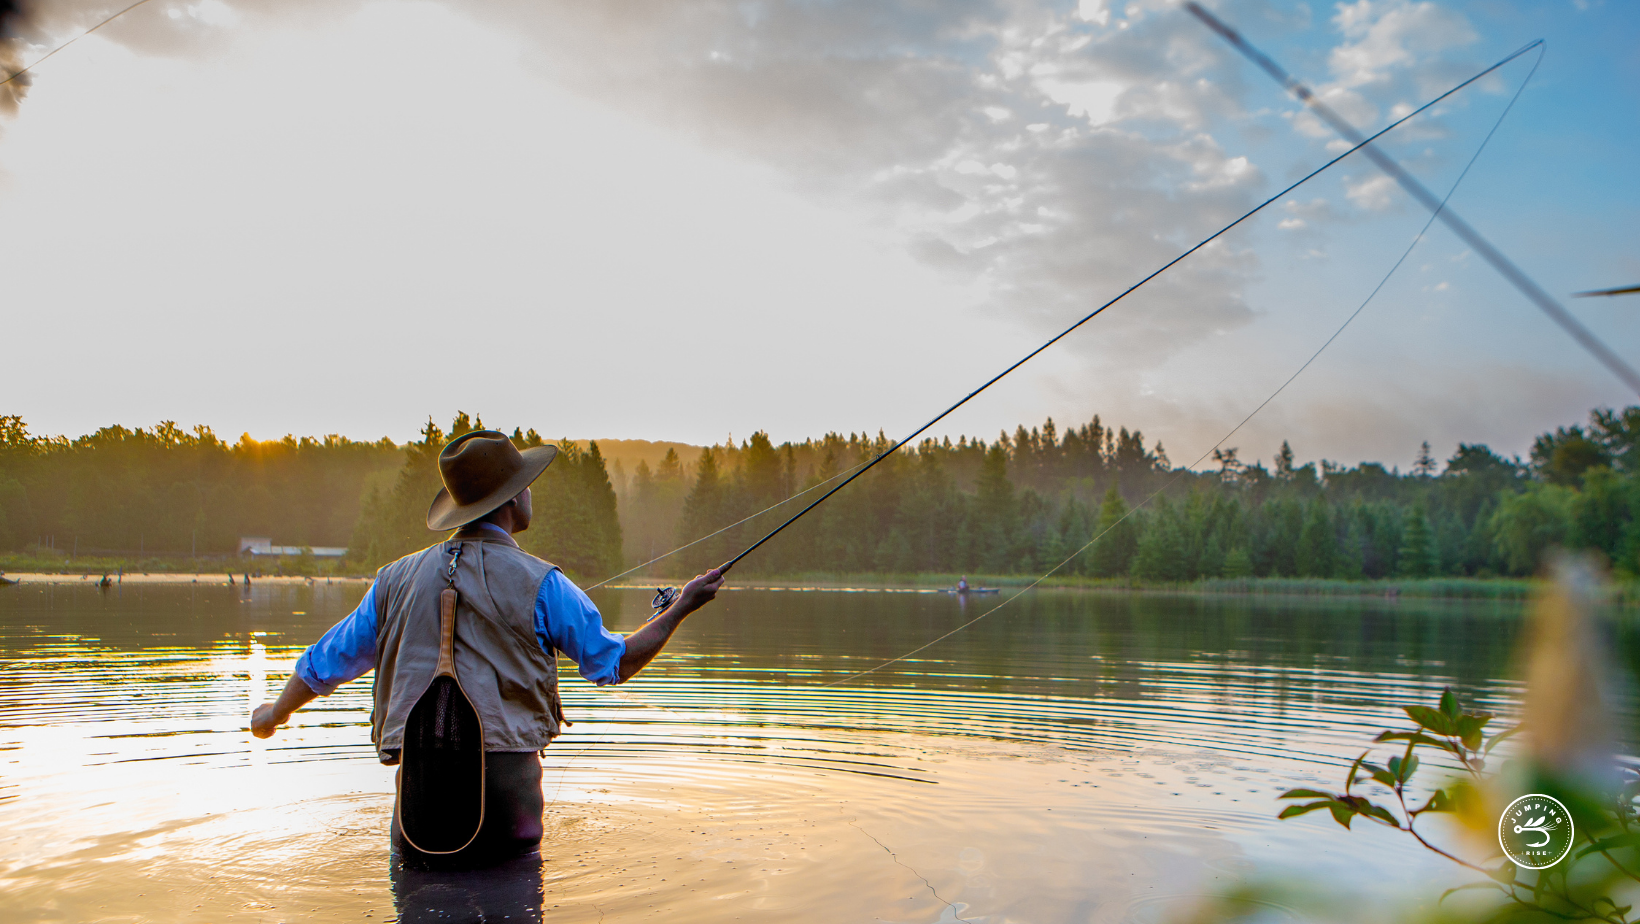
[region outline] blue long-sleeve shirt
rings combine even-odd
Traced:
[[[625,639],[603,627],[601,614],[587,595],[557,569],[552,569],[542,581],[535,598],[534,624],[537,641],[550,658],[556,650],[575,660],[582,677],[599,685],[619,683],[619,664],[625,653]],[[305,651],[298,660],[294,672],[318,695],[328,695],[341,685],[362,675],[377,666],[376,638],[378,621],[373,583],[358,607]]]

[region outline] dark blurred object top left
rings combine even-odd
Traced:
[[[12,113],[26,92],[30,75],[21,72],[25,65],[23,59],[21,34],[24,30],[32,5],[28,0],[0,0],[0,81],[5,81],[0,86],[0,113]]]
[[[21,29],[22,23],[26,20],[30,4],[22,0],[0,0],[0,39],[13,39]]]

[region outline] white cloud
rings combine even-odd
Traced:
[[[1109,25],[1110,13],[1107,0],[1079,0],[1078,7],[1078,16],[1085,21],[1093,22],[1101,26]]]
[[[1329,67],[1343,86],[1353,87],[1385,81],[1391,69],[1410,67],[1445,49],[1474,42],[1477,36],[1463,15],[1439,6],[1429,0],[1358,0],[1354,3],[1340,3],[1333,21],[1347,41],[1331,51]]]
[[[1394,192],[1397,187],[1393,179],[1385,175],[1373,175],[1365,178],[1345,177],[1346,197],[1358,207],[1370,211],[1378,211],[1388,208],[1394,200]]]
[[[1046,97],[1066,106],[1069,115],[1084,117],[1093,125],[1101,125],[1114,120],[1117,102],[1125,88],[1122,84],[1112,81],[1069,82],[1053,78],[1039,78],[1036,82],[1037,87]]]

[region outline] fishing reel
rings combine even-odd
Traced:
[[[680,594],[680,588],[673,586],[657,588],[651,603],[653,611],[652,617],[658,615],[674,603]]]

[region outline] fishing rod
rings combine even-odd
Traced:
[[[1300,376],[1331,346],[1378,295],[1429,232],[1440,212],[1431,215],[1405,250],[1356,309],[1343,322],[1287,379],[1194,462],[1177,471],[1157,489],[1137,503],[1113,523],[1096,533],[1085,543],[1012,596],[1000,600],[996,605],[965,622],[905,653],[862,670],[819,684],[823,688],[841,685],[905,660],[963,631],[1007,606],[1061,570],[1178,482],[1184,474],[1198,466],[1242,429]],[[1476,163],[1524,91],[1542,60],[1541,53],[1510,100],[1441,201],[1443,210]]]
[[[1546,291],[1452,210],[1442,207],[1442,202],[1396,161],[1375,146],[1370,146],[1354,126],[1325,104],[1306,86],[1253,46],[1235,30],[1193,0],[1189,0],[1185,7],[1210,29],[1282,85],[1347,140],[1364,149],[1367,156],[1416,200],[1430,210],[1464,242],[1579,343],[1589,353],[1632,390],[1640,395],[1640,375],[1591,331],[1583,325]],[[1526,47],[1542,45],[1541,39]]]
[[[1445,92],[1370,136],[1357,138],[1351,147],[1269,198],[1161,266],[989,379],[906,437],[894,443],[847,478],[785,521],[717,569],[719,574],[727,573],[734,565],[870,469],[1000,380],[1144,285],[1321,173],[1358,151],[1365,149],[1371,154],[1376,151],[1370,143],[1451,96],[1543,44],[1539,39],[1525,46]],[[1635,377],[1636,390],[1640,392],[1640,374]]]
[[[1640,286],[1626,286],[1610,289],[1589,291],[1574,293],[1574,297],[1588,297],[1613,296],[1631,294],[1640,294]]]
[[[801,491],[791,495],[741,519],[649,560],[584,588],[587,591],[594,590],[658,562],[785,505],[796,499],[812,492],[839,478],[849,474],[866,463],[860,463],[855,466],[831,476]],[[670,604],[672,597],[666,597],[666,603]]]

